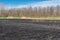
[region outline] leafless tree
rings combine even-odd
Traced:
[[[22,16],[27,17],[45,17],[56,16],[60,16],[60,6],[59,5],[56,7],[53,6],[49,7],[40,7],[36,8],[38,7],[32,8],[31,6],[28,8],[17,8],[16,10],[16,8],[8,10],[4,10],[4,7],[0,7],[1,8],[0,12],[0,16],[9,17],[9,16],[16,17],[24,17]],[[1,6],[1,5],[0,4],[0,6]]]

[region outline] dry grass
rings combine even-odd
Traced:
[[[60,20],[60,17],[42,17],[38,18],[34,17],[36,18],[32,17],[0,17],[0,19],[27,19],[38,20]]]

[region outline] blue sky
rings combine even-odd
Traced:
[[[7,8],[19,8],[32,6],[33,7],[40,7],[40,6],[44,7],[49,6],[53,6],[60,5],[60,0],[0,0],[0,4],[1,3]]]
[[[23,5],[32,3],[36,2],[40,2],[45,1],[47,0],[0,0],[0,3],[2,3],[6,5]]]

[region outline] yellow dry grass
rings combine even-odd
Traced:
[[[38,20],[60,20],[60,17],[42,17],[38,18],[34,17],[36,18],[30,17],[0,17],[0,19],[27,19]]]

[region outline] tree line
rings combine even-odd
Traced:
[[[56,6],[44,7],[39,7],[31,8],[33,7],[25,8],[17,8],[6,10],[3,9],[3,7],[1,8],[0,13],[0,17],[52,17],[50,16],[55,17],[56,17],[60,16],[60,6],[58,5]]]

